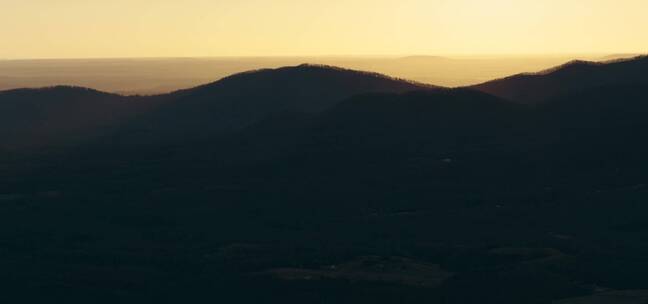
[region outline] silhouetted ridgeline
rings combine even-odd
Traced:
[[[8,132],[3,139],[3,146],[30,144],[60,143],[69,135],[79,136],[94,128],[124,124],[124,132],[139,136],[136,140],[162,140],[166,137],[180,137],[184,139],[209,136],[237,130],[268,116],[284,112],[320,112],[353,95],[372,92],[403,92],[412,90],[433,88],[430,86],[401,80],[374,73],[362,72],[324,66],[302,65],[293,67],[255,71],[234,75],[208,85],[164,95],[140,97],[136,96],[124,97],[81,88],[58,87],[49,89],[30,89],[7,91],[0,94],[0,106],[7,108],[0,114],[2,129]],[[134,113],[141,114],[142,108],[149,111],[128,122],[124,121]]]
[[[310,65],[243,73],[200,87],[159,96],[123,97],[76,87],[0,92],[0,247],[0,296],[29,302],[102,303],[196,302],[263,303],[380,303],[512,304],[597,303],[606,298],[612,303],[646,303],[648,299],[648,204],[648,143],[648,84],[644,82],[645,57],[605,64],[572,63],[538,75],[515,76],[474,88],[448,89],[429,87],[368,73]],[[40,144],[37,156],[23,151],[27,143]],[[482,92],[496,87],[497,95]]]
[[[640,56],[634,58],[617,60],[604,63],[581,61],[574,61],[549,70],[533,74],[520,74],[474,86],[472,88],[516,102],[531,104],[538,104],[574,91],[590,89],[598,86],[630,84],[648,84],[648,56]]]
[[[403,92],[431,88],[433,87],[396,79],[375,73],[361,72],[323,66],[301,65],[301,66],[249,72],[231,76],[214,83],[192,89],[177,92],[163,97],[169,100],[145,119],[151,135],[156,138],[168,136],[181,136],[185,139],[195,136],[209,136],[238,130],[270,116],[285,112],[317,113],[325,110],[354,95],[373,92]]]
[[[401,92],[434,89],[430,86],[401,80],[374,73],[354,71],[326,66],[302,65],[294,67],[253,71],[230,76],[214,83],[165,95],[142,97],[124,97],[76,88],[57,88],[41,90],[17,90],[3,92],[0,98],[4,107],[8,107],[2,114],[5,133],[4,147],[50,143],[62,143],[57,137],[71,135],[81,139],[100,135],[91,131],[100,126],[104,128],[119,124],[124,133],[132,134],[131,141],[154,142],[173,137],[187,139],[194,137],[204,138],[235,131],[267,118],[286,112],[316,113],[331,108],[341,101],[355,95],[374,92]],[[573,62],[538,74],[519,75],[471,87],[519,103],[535,104],[548,101],[568,93],[604,85],[638,84],[645,83],[646,56],[629,60],[623,60],[606,63]],[[14,119],[31,108],[36,110],[26,114],[27,119]],[[139,114],[136,120],[126,120],[135,113]],[[17,106],[15,100],[30,100]]]
[[[0,92],[0,147],[7,148],[42,146],[72,142],[78,143],[76,140],[95,134],[104,128],[121,123],[142,111],[149,108],[151,104],[142,102],[134,98],[105,93],[85,88],[59,86],[50,88],[36,89],[19,89]]]

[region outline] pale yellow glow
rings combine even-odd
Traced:
[[[137,57],[196,56],[354,55],[365,54],[526,54],[647,52],[648,48],[648,1],[644,0],[109,0],[0,0],[0,58]]]

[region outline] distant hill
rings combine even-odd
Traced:
[[[206,137],[235,131],[275,115],[286,112],[307,113],[316,113],[324,111],[355,95],[376,92],[405,92],[415,90],[431,89],[436,87],[388,77],[380,74],[350,70],[327,66],[305,64],[300,66],[260,70],[237,74],[207,85],[155,97],[165,104],[142,118],[132,126],[138,133],[152,140],[168,138],[179,138],[188,139],[198,137]]]
[[[587,167],[593,177],[604,177],[610,167],[631,172],[644,168],[642,158],[648,151],[648,146],[639,138],[648,132],[648,124],[644,121],[648,112],[648,84],[603,86],[577,91],[551,99],[536,107],[518,104],[481,92],[465,89],[443,89],[397,94],[367,94],[355,96],[322,113],[313,115],[285,115],[262,121],[231,137],[225,144],[221,144],[224,159],[262,159],[281,158],[273,161],[285,168],[315,166],[314,171],[336,168],[357,168],[362,176],[379,167],[383,174],[396,176],[414,168],[435,168],[443,165],[444,160],[466,164],[462,172],[468,175],[487,170],[499,170],[498,178],[517,183],[514,177],[540,178],[544,174],[581,174],[577,171]],[[468,178],[458,174],[459,179]],[[605,163],[607,167],[595,165]]]
[[[299,66],[259,70],[236,74],[213,83],[187,90],[172,93],[171,97],[185,99],[198,99],[202,102],[213,102],[217,97],[228,98],[236,98],[236,100],[218,101],[218,107],[225,107],[232,106],[234,102],[254,103],[257,108],[264,107],[271,107],[280,111],[288,110],[308,112],[318,112],[331,107],[343,99],[353,95],[374,92],[401,92],[419,89],[436,88],[433,86],[395,78],[376,73],[351,70],[330,66],[304,64]],[[252,100],[258,98],[264,98],[264,100]]]
[[[4,146],[45,146],[49,144],[66,142],[73,139],[108,133],[95,131],[99,128],[113,127],[122,130],[117,137],[129,141],[165,141],[172,138],[179,139],[202,138],[234,131],[276,114],[285,112],[314,113],[321,112],[354,95],[375,92],[402,92],[433,88],[431,86],[393,78],[375,73],[356,71],[326,66],[304,64],[299,66],[252,71],[233,75],[213,83],[194,88],[156,96],[134,96],[126,97],[78,87],[57,87],[42,89],[23,89],[0,92],[0,114],[2,130],[0,134]]]
[[[375,73],[357,71],[327,66],[303,64],[298,66],[252,71],[233,75],[212,83],[194,88],[156,96],[136,96],[126,97],[77,87],[57,87],[42,89],[25,89],[0,92],[0,108],[2,148],[25,146],[45,146],[55,143],[63,143],[109,134],[108,140],[125,143],[147,143],[180,142],[188,140],[202,140],[234,133],[266,121],[274,121],[286,114],[292,117],[316,116],[320,113],[343,113],[351,110],[363,100],[371,106],[358,119],[361,124],[381,109],[393,119],[405,109],[400,106],[387,110],[384,103],[388,100],[400,100],[418,111],[404,118],[404,122],[420,121],[424,125],[444,121],[455,123],[453,128],[471,125],[489,115],[493,97],[468,90],[440,90],[436,87],[389,77]],[[469,88],[502,98],[495,103],[500,105],[510,101],[525,104],[546,103],[603,86],[610,87],[627,85],[640,86],[648,82],[648,57],[637,57],[632,59],[612,61],[603,63],[576,61],[535,74],[520,74]],[[417,104],[409,104],[422,99],[435,101],[430,103],[423,102],[426,108],[419,109]],[[472,121],[466,121],[464,125],[458,124],[466,113],[472,115]],[[435,93],[401,94],[406,92],[431,90]],[[447,113],[451,110],[467,110],[465,114]],[[420,119],[417,115],[427,115],[428,121]],[[577,100],[589,100],[580,96]]]
[[[432,91],[397,94],[373,94],[356,96],[341,104],[320,117],[319,132],[336,132],[325,136],[337,140],[349,137],[349,143],[360,145],[367,142],[393,144],[415,144],[423,146],[425,141],[430,149],[438,149],[440,145],[448,142],[457,143],[466,140],[476,142],[483,136],[489,136],[513,127],[518,115],[524,115],[526,108],[505,101],[493,96],[475,91],[463,89],[441,89]]]
[[[470,87],[512,101],[520,103],[533,104],[542,103],[566,93],[606,85],[639,84],[648,83],[648,56],[605,62],[574,61],[542,72],[530,74],[520,74],[497,80],[491,81]]]
[[[634,84],[632,85],[617,85],[603,86],[571,93],[552,100],[543,105],[539,109],[539,115],[544,116],[544,132],[553,132],[563,148],[553,152],[559,154],[564,154],[576,150],[574,159],[596,157],[602,162],[624,162],[627,167],[642,164],[644,155],[648,152],[648,144],[641,138],[648,133],[648,122],[645,118],[648,114],[648,84]]]
[[[478,150],[482,144],[503,141],[510,142],[513,135],[527,123],[530,112],[528,107],[508,102],[497,97],[477,91],[465,89],[437,89],[402,93],[376,93],[356,95],[321,113],[308,115],[283,115],[259,122],[232,136],[222,150],[235,149],[225,158],[247,158],[260,159],[283,154],[296,159],[304,157],[323,160],[357,156],[362,160],[380,158],[387,162],[396,162],[399,158],[451,154],[458,150]]]
[[[62,143],[94,134],[101,128],[118,123],[145,109],[146,104],[137,102],[132,98],[106,93],[84,88],[60,86],[40,89],[20,89],[0,92],[0,147],[7,149],[21,147],[28,147],[43,146]]]

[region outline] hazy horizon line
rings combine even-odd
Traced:
[[[589,56],[593,57],[604,56],[630,56],[648,54],[648,51],[644,52],[594,52],[538,53],[466,53],[428,54],[422,53],[400,54],[339,54],[317,55],[233,55],[179,56],[108,56],[104,57],[100,56],[76,57],[26,57],[6,58],[0,57],[0,61],[17,61],[62,60],[148,60],[171,59],[277,59],[300,58],[396,58],[394,59],[413,57],[464,58],[504,58],[527,57],[556,57]]]

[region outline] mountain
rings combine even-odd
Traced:
[[[124,132],[134,134],[140,134],[150,140],[163,140],[173,138],[187,140],[193,138],[204,138],[233,132],[272,116],[286,112],[303,113],[317,113],[327,110],[345,99],[358,94],[377,92],[402,92],[431,89],[436,87],[388,77],[380,74],[343,69],[335,67],[303,64],[299,66],[253,71],[234,75],[210,84],[157,97],[164,104],[144,117]]]
[[[315,131],[318,135],[309,135],[309,138],[324,138],[333,139],[338,143],[346,143],[352,150],[359,149],[380,151],[376,145],[385,145],[400,149],[412,145],[410,152],[429,150],[444,150],[446,144],[454,145],[468,144],[477,145],[480,139],[502,135],[517,127],[516,125],[526,113],[526,108],[477,91],[462,89],[437,89],[439,90],[412,92],[401,94],[372,94],[355,96],[320,116]]]
[[[642,170],[647,170],[648,163],[644,159],[648,149],[648,145],[643,138],[648,132],[648,123],[645,118],[648,113],[648,84],[602,86],[585,90],[573,92],[552,100],[541,106],[538,111],[543,118],[543,132],[550,135],[554,138],[548,151],[557,158],[561,158],[563,164],[579,165],[581,169],[588,168],[592,170],[606,167],[617,172],[604,174],[591,174],[603,179],[630,173],[640,175]]]
[[[267,159],[272,156],[296,158],[308,155],[314,159],[345,158],[350,155],[383,156],[389,151],[401,153],[426,153],[441,154],[465,144],[474,146],[497,137],[502,138],[510,135],[520,128],[529,112],[526,106],[511,103],[481,92],[467,89],[434,89],[401,93],[373,93],[356,95],[321,113],[300,114],[291,112],[269,117],[229,136],[226,144],[219,144],[222,151],[234,150],[223,159]]]
[[[434,88],[432,86],[394,78],[377,73],[357,71],[329,66],[304,64],[299,66],[251,71],[230,76],[216,82],[195,88],[177,92],[171,95],[177,98],[197,100],[193,102],[213,102],[218,103],[218,107],[231,108],[235,102],[254,103],[239,106],[243,108],[253,106],[265,108],[276,108],[278,112],[283,111],[317,112],[327,109],[344,99],[353,95],[372,92],[400,92],[426,88]],[[218,98],[229,98],[220,102]],[[263,98],[266,100],[254,100]]]
[[[0,148],[36,147],[62,143],[79,139],[98,132],[102,128],[121,122],[144,109],[145,104],[136,102],[135,99],[84,88],[59,86],[50,88],[36,89],[20,89],[0,92]]]
[[[648,56],[640,56],[630,59],[624,59],[606,62],[573,61],[563,65],[538,73],[520,74],[497,80],[490,81],[485,83],[470,87],[514,102],[530,104],[539,104],[573,91],[583,90],[600,86],[630,84],[648,84]]]
[[[119,128],[121,136],[136,141],[201,138],[232,132],[272,115],[284,112],[302,112],[309,113],[320,112],[353,95],[374,92],[401,92],[432,88],[431,86],[401,80],[374,73],[362,72],[325,66],[301,65],[295,67],[261,70],[233,75],[216,82],[195,88],[157,96],[121,96],[78,87],[57,87],[42,89],[25,89],[0,92],[0,115],[2,130],[0,134],[4,146],[40,146],[68,141],[72,139],[108,133],[96,131],[100,128]]]
[[[606,128],[624,126],[638,126],[647,125],[645,118],[648,113],[648,84],[622,84],[601,86],[585,90],[572,92],[549,101],[540,107],[540,111],[550,115],[552,119],[571,128]]]

